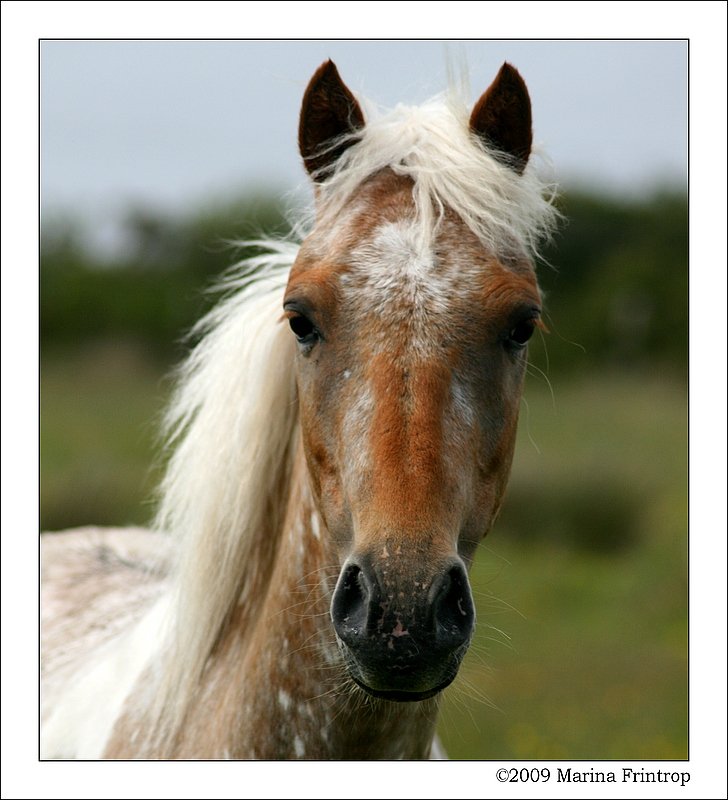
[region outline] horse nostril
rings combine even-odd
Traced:
[[[466,571],[463,565],[455,563],[431,588],[432,610],[436,641],[443,646],[454,648],[469,641],[474,627],[475,615],[473,602]]]
[[[356,563],[351,563],[343,569],[333,595],[331,609],[331,615],[334,627],[338,635],[347,645],[351,645],[365,633],[367,624],[367,616],[370,596],[371,592],[369,584],[361,568]]]

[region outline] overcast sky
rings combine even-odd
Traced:
[[[446,87],[448,61],[468,64],[473,102],[488,85],[505,59],[514,64],[526,79],[533,101],[535,138],[552,159],[558,179],[567,185],[579,182],[623,193],[641,193],[665,182],[685,186],[687,154],[687,41],[468,41],[111,41],[42,41],[41,46],[41,181],[43,209],[70,208],[81,214],[112,217],[134,203],[170,212],[193,207],[212,198],[262,186],[284,191],[305,182],[296,147],[297,120],[302,93],[318,64],[331,56],[351,89],[384,106],[418,103]]]

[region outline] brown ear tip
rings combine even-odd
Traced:
[[[328,59],[318,67],[312,75],[308,83],[307,91],[315,88],[323,83],[328,83],[336,79],[338,72],[334,62]]]
[[[314,74],[311,81],[312,83],[322,79],[339,78],[339,73],[335,63],[330,59],[326,59],[318,68]]]
[[[525,82],[518,69],[508,62],[506,60],[503,64],[499,72],[498,78],[506,78],[513,83],[525,86]]]

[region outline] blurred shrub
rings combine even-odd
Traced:
[[[560,203],[567,222],[544,254],[551,267],[541,267],[539,277],[546,296],[547,325],[551,331],[546,342],[547,354],[540,354],[537,340],[530,357],[542,367],[547,361],[550,369],[562,370],[570,364],[584,368],[599,364],[642,367],[648,363],[687,375],[688,332],[688,221],[687,200],[685,195],[665,192],[648,199],[622,200],[579,193],[566,193]]]
[[[548,265],[538,270],[546,298],[546,322],[552,334],[533,342],[531,361],[545,371],[581,370],[600,363],[639,366],[651,363],[686,375],[687,349],[688,234],[686,197],[668,193],[641,200],[623,200],[567,191],[561,202],[567,222],[545,254]],[[102,265],[90,254],[81,229],[68,224],[44,226],[41,251],[41,343],[76,343],[100,337],[122,337],[142,340],[147,347],[167,352],[214,300],[205,291],[219,274],[244,255],[224,242],[268,233],[285,234],[288,230],[282,206],[271,198],[248,198],[183,218],[170,218],[139,209],[129,214],[125,224],[127,247],[124,254]]]
[[[269,235],[285,235],[289,230],[281,206],[273,200],[252,198],[209,210],[187,218],[169,218],[144,210],[131,211],[124,222],[124,239],[127,244],[123,254],[102,261],[91,253],[81,228],[68,220],[44,226],[41,239],[40,330],[42,344],[78,345],[99,338],[116,338],[141,341],[147,347],[166,357],[215,299],[207,290],[224,271],[255,251],[237,246],[231,242],[258,237],[264,232]]]
[[[639,539],[639,526],[643,500],[624,483],[605,476],[598,480],[582,476],[580,480],[550,482],[546,477],[542,483],[527,484],[515,482],[509,490],[506,502],[497,524],[499,534],[526,544],[538,541],[543,541],[573,549],[609,554],[615,554],[628,549]]]

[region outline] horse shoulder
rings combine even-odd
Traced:
[[[42,748],[46,757],[93,757],[106,730],[110,725],[149,652],[140,655],[137,641],[149,625],[144,621],[152,618],[166,584],[168,549],[166,538],[149,530],[89,527],[41,535]],[[92,727],[80,722],[84,716],[95,721]]]

